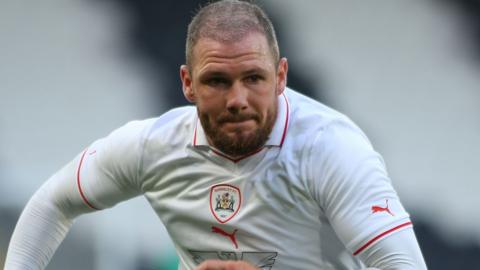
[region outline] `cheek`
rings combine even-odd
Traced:
[[[265,102],[258,104],[261,114],[263,118],[263,121],[267,121],[267,117],[270,115],[275,113],[277,104],[277,97],[275,96],[272,97],[269,97],[265,99],[264,98]]]
[[[217,106],[213,106],[216,104],[211,100],[207,101],[201,99],[197,101],[196,105],[199,112],[204,120],[209,120],[207,121],[211,124],[209,125],[215,126],[216,124],[216,120],[219,114]]]
[[[210,113],[221,111],[223,106],[224,106],[224,101],[222,96],[217,92],[206,89],[201,90],[203,91],[198,91],[197,94],[197,101],[196,105],[204,111],[208,111]]]

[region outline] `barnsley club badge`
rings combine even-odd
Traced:
[[[212,213],[217,220],[221,223],[226,223],[236,215],[240,208],[241,204],[241,193],[238,187],[225,184],[220,184],[211,187],[210,194],[210,208]]]

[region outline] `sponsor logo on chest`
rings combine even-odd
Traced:
[[[211,187],[210,192],[210,208],[213,215],[217,221],[223,224],[227,222],[233,218],[237,214],[240,209],[242,199],[240,189],[234,186],[226,184],[219,184]]]

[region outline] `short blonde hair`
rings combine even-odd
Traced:
[[[266,37],[273,59],[276,64],[279,62],[279,48],[274,28],[270,20],[264,11],[257,5],[249,2],[236,0],[224,0],[211,3],[201,8],[189,24],[186,43],[186,61],[187,67],[191,70],[193,58],[193,51],[194,47],[201,38],[207,38],[222,42],[234,42],[240,40],[248,34],[253,32],[257,32],[262,34]]]

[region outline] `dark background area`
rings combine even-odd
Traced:
[[[162,73],[157,82],[158,87],[153,98],[158,100],[158,115],[166,110],[161,104],[167,103],[169,108],[187,104],[179,87],[179,66],[184,63],[184,56],[185,40],[187,25],[197,8],[208,1],[180,0],[182,1],[166,0],[162,1],[144,0],[131,1],[127,0],[102,0],[109,2],[114,2],[123,6],[132,20],[133,25],[129,28],[128,39],[129,52],[148,61],[154,73]],[[413,209],[412,214],[415,230],[429,269],[480,269],[480,246],[473,236],[470,242],[466,241],[454,243],[448,240],[432,221],[417,213]],[[328,105],[330,101],[323,95],[324,85],[318,83],[318,79],[308,78],[302,71],[302,65],[295,57],[295,46],[288,46],[291,33],[286,32],[283,18],[276,17],[274,12],[269,12],[269,6],[263,5],[266,10],[271,16],[277,32],[282,56],[286,56],[289,60],[289,72],[288,85],[293,88]],[[430,0],[444,5],[448,5],[462,13],[462,21],[470,42],[472,58],[480,65],[480,1],[472,0]],[[13,209],[0,206],[0,247],[6,247],[21,209]],[[75,265],[75,260],[82,260],[81,253],[86,257],[91,257],[92,251],[79,240],[75,252],[60,249],[55,256],[63,256],[71,258],[71,264]],[[154,264],[146,258],[138,258],[138,269],[166,269],[166,265]],[[0,262],[3,261],[4,252],[0,251]],[[77,239],[70,239],[70,234],[67,241],[76,241]],[[318,69],[323,70],[319,63]],[[88,264],[93,267],[93,263]]]

